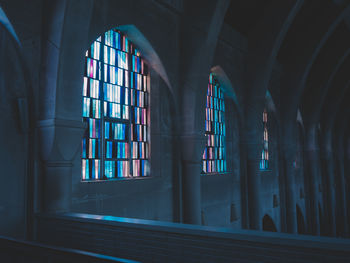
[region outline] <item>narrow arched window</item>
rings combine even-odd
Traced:
[[[202,173],[221,173],[226,172],[225,139],[226,132],[225,131],[225,113],[224,94],[222,89],[219,83],[215,77],[211,72],[209,78],[206,101],[206,112],[205,127],[206,145],[203,153],[202,160]]]
[[[268,114],[266,109],[265,107],[263,114],[263,147],[261,155],[260,165],[260,169],[263,170],[264,170],[268,169],[269,165],[269,139],[267,121],[268,123]]]
[[[82,180],[107,180],[121,178],[149,176],[149,139],[149,110],[148,105],[149,91],[148,68],[139,52],[126,36],[116,29],[112,29],[96,39],[86,52],[83,91],[83,120],[88,126],[82,141]]]

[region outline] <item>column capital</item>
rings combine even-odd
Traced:
[[[85,124],[80,120],[61,119],[57,118],[52,118],[48,119],[45,119],[37,121],[37,125],[35,125],[39,128],[46,127],[60,127],[79,128],[85,128]]]
[[[73,165],[71,161],[56,161],[48,160],[50,161],[45,161],[45,165],[48,167],[72,167]]]
[[[82,137],[87,127],[81,120],[77,120],[61,119],[52,118],[38,121],[37,126],[39,136],[40,148],[40,155],[42,160],[49,163],[63,163],[71,161],[76,153],[78,149],[81,142]]]

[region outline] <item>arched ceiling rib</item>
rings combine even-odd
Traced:
[[[332,86],[334,76],[336,76],[339,69],[343,63],[346,56],[348,55],[350,46],[350,33],[347,27],[343,22],[336,29],[322,48],[314,62],[307,80],[301,103],[301,107],[303,115],[307,122],[318,122],[320,112],[322,106],[325,101],[325,97],[328,91]]]
[[[303,92],[307,79],[312,68],[315,64],[316,59],[329,38],[331,37],[338,26],[349,13],[350,7],[336,6],[330,1],[305,1],[305,4],[296,17],[285,39],[277,58],[282,65],[285,71],[285,75],[282,84],[283,89],[281,92],[281,110],[285,120],[293,120],[301,100],[301,96]]]

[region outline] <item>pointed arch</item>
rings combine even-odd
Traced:
[[[277,229],[274,222],[271,217],[267,214],[266,213],[262,220],[263,230],[264,231],[277,232]]]
[[[82,181],[106,180],[133,177],[142,177],[150,175],[149,162],[149,135],[150,131],[149,110],[150,75],[148,69],[148,65],[142,57],[138,48],[122,33],[115,28],[103,33],[96,39],[86,53],[86,70],[84,75],[83,96],[83,121],[89,128],[85,133],[82,143]]]
[[[221,66],[218,65],[211,68],[211,71],[213,74],[219,81],[226,95],[227,96],[232,99],[238,111],[240,116],[241,116],[242,109],[239,103],[237,98],[237,94],[233,84]]]
[[[105,7],[97,8],[93,1],[89,0],[83,5],[78,2],[72,2],[58,1],[51,11],[56,16],[53,16],[54,21],[47,21],[55,23],[56,32],[50,32],[54,30],[46,32],[50,40],[54,39],[55,46],[53,49],[51,41],[47,42],[46,52],[43,59],[43,64],[48,66],[43,68],[42,80],[43,86],[42,98],[40,99],[41,107],[41,122],[40,126],[74,126],[75,135],[69,136],[69,143],[66,136],[62,136],[53,130],[51,135],[47,134],[45,141],[41,147],[42,157],[47,160],[51,154],[53,159],[63,157],[67,160],[72,159],[77,150],[71,145],[80,140],[76,137],[81,137],[81,132],[76,132],[80,129],[83,129],[81,122],[82,107],[81,109],[81,100],[84,65],[84,58],[85,52],[93,41],[102,33],[116,27],[127,34],[145,56],[147,61],[156,72],[164,81],[171,92],[171,96],[173,111],[177,112],[176,100],[170,85],[169,77],[155,47],[150,43],[155,43],[147,38],[145,33],[135,25],[129,24],[132,19],[123,15],[109,15],[111,11]],[[133,18],[140,24],[141,19]],[[105,19],[100,20],[102,14]],[[124,13],[118,10],[117,14]],[[65,147],[68,143],[71,147]],[[130,10],[129,14],[134,14]],[[58,143],[54,143],[55,139]]]
[[[158,73],[168,86],[172,94],[174,94],[171,84],[166,71],[164,65],[159,56],[150,42],[140,30],[134,25],[123,25],[116,27],[123,33],[138,47],[141,52],[143,56],[151,67]]]
[[[232,161],[228,160],[228,170],[233,170],[238,167],[241,169],[240,165],[241,159],[241,154],[239,142],[241,135],[241,131],[243,124],[243,111],[237,96],[237,86],[231,80],[224,70],[220,65],[216,65],[211,68],[211,72],[219,82],[221,87],[224,92],[225,98],[225,117],[226,127],[227,143],[232,144],[230,148],[229,145],[226,149],[226,156],[233,156],[233,154],[237,154],[237,162],[232,163]]]

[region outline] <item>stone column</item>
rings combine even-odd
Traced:
[[[215,1],[205,0],[205,5],[211,8],[198,8],[198,5],[192,1],[186,1],[180,23],[179,33],[180,39],[178,44],[183,54],[179,60],[179,100],[182,132],[181,136],[182,160],[183,210],[184,223],[201,224],[200,172],[201,174],[201,159],[205,144],[205,105],[209,74],[215,52],[217,40],[229,2],[228,0],[220,1]]]
[[[295,179],[296,173],[294,163],[296,159],[297,154],[296,141],[296,123],[284,123],[282,129],[283,127],[283,137],[282,139],[283,143],[282,147],[283,151],[282,155],[285,175],[286,193],[286,215],[287,233],[297,233],[297,228],[296,205],[296,195],[297,191],[295,187]]]
[[[285,174],[286,182],[286,210],[287,232],[290,233],[297,233],[297,226],[296,205],[296,196],[297,190],[295,187],[295,178],[296,174],[295,169],[294,162],[296,155],[295,145],[288,144],[290,145],[284,145],[285,149],[284,156]]]
[[[336,236],[335,208],[336,200],[335,193],[334,168],[334,164],[332,146],[332,137],[330,132],[326,132],[323,138],[322,151],[321,157],[323,162],[325,166],[325,173],[327,185],[327,189],[326,196],[327,194],[326,210],[328,214],[328,218],[329,220],[328,224],[329,236]]]
[[[247,175],[248,197],[248,203],[249,225],[249,229],[262,230],[261,215],[260,191],[260,177],[258,153],[250,151],[248,151],[247,162]],[[245,147],[256,147],[260,146],[255,144],[256,145],[245,145]]]
[[[44,162],[43,170],[45,177],[45,182],[43,186],[44,188],[44,198],[43,202],[45,211],[48,212],[66,212],[70,210],[71,200],[71,188],[72,176],[71,171],[72,163],[68,161],[60,160],[54,161],[48,161]]]
[[[43,210],[46,212],[66,212],[70,210],[71,203],[72,163],[74,156],[80,149],[82,136],[85,129],[81,121],[77,121],[58,119],[49,119],[45,120],[39,121],[38,125],[40,146],[40,153],[43,165],[43,195],[41,195],[44,200],[40,201],[44,205]]]
[[[242,145],[246,151],[246,155],[242,158],[246,158],[247,172],[248,204],[249,226],[250,229],[261,230],[262,228],[262,223],[260,195],[260,172],[259,165],[261,157],[262,143],[263,134],[262,127],[262,122],[260,116],[262,116],[262,110],[261,114],[256,113],[256,116],[246,118],[245,125],[245,129],[244,133],[242,137],[243,140]]]
[[[350,201],[350,138],[348,134],[345,136],[347,136],[345,142],[344,141],[345,149],[344,154],[345,152],[344,161],[344,178],[346,182],[346,200]],[[348,218],[347,224],[348,230],[350,227],[350,209],[347,209],[347,220]]]
[[[189,135],[185,135],[181,137],[182,145],[182,176],[183,198],[183,219],[184,223],[194,224],[201,225],[201,182],[200,178],[201,174],[201,162],[200,162],[203,152],[205,144],[205,138],[204,134],[193,134]]]
[[[306,129],[306,144],[305,155],[309,167],[308,172],[310,173],[305,176],[309,176],[310,204],[310,210],[311,220],[310,225],[311,233],[315,235],[320,235],[320,222],[318,205],[319,197],[318,199],[319,193],[319,150],[317,143],[316,134],[316,128],[317,127],[313,126]]]
[[[339,196],[340,196],[339,205],[340,211],[339,215],[340,215],[339,221],[341,225],[341,229],[342,228],[340,232],[342,236],[348,236],[347,211],[346,189],[346,184],[344,170],[344,157],[343,136],[338,135],[336,139],[337,146],[336,156],[337,154],[337,160],[339,184],[338,189],[340,191]]]

